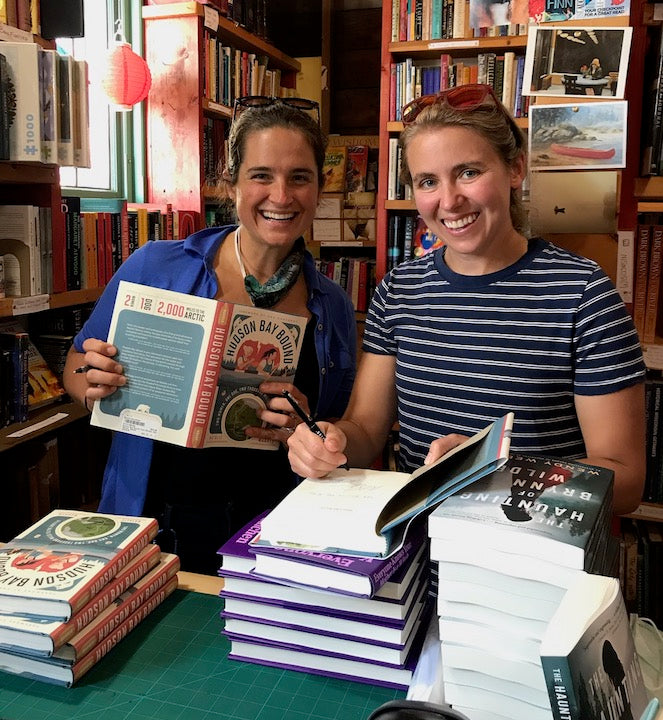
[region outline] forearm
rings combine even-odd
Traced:
[[[347,444],[344,451],[348,459],[348,462],[351,467],[369,467],[382,451],[388,435],[388,432],[379,435],[375,433],[369,434],[363,426],[351,418],[345,416],[335,424],[343,431],[347,439]]]
[[[590,456],[581,460],[588,464],[606,468],[613,470],[614,475],[613,515],[623,515],[633,512],[640,504],[642,497],[645,472],[645,458],[643,452],[642,463],[632,461],[628,465],[614,459],[604,457]]]
[[[639,384],[614,393],[602,396],[576,396],[575,404],[587,452],[585,462],[614,470],[615,474],[613,512],[617,515],[632,512],[641,502],[646,471],[646,442],[644,384]]]

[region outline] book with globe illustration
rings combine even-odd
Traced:
[[[116,358],[124,367],[127,383],[110,396],[95,402],[91,419],[93,425],[178,445],[197,448],[219,446],[272,449],[279,443],[246,436],[246,427],[264,425],[256,413],[270,400],[258,387],[267,380],[293,382],[306,326],[306,318],[255,307],[235,304],[128,282],[120,280],[107,340],[119,349]]]
[[[157,533],[159,523],[153,518],[114,515],[76,510],[57,509],[42,518],[0,548],[0,614],[68,620],[94,597],[153,540]]]

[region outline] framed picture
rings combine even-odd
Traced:
[[[534,105],[530,107],[529,140],[529,161],[531,170],[608,169],[622,168],[625,164],[627,103],[623,101],[612,102],[547,105]]]
[[[632,34],[632,27],[609,28],[564,26],[530,26],[526,50],[523,89],[523,95],[540,96],[578,96],[594,98],[607,97],[623,99]]]
[[[529,205],[529,220],[531,231],[536,234],[545,233],[612,233],[616,231],[616,219],[618,176],[617,171],[595,172],[591,171],[546,173],[536,172],[530,173]]]

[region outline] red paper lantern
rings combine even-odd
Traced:
[[[151,73],[145,60],[133,51],[130,45],[126,42],[119,42],[109,52],[106,74],[102,82],[103,87],[111,102],[121,110],[131,110],[132,106],[146,98],[151,86]]]

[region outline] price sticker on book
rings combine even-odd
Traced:
[[[140,406],[135,410],[125,409],[120,412],[120,424],[119,431],[148,438],[153,440],[158,438],[162,425],[162,421],[160,416],[150,413],[150,408],[146,406]]]

